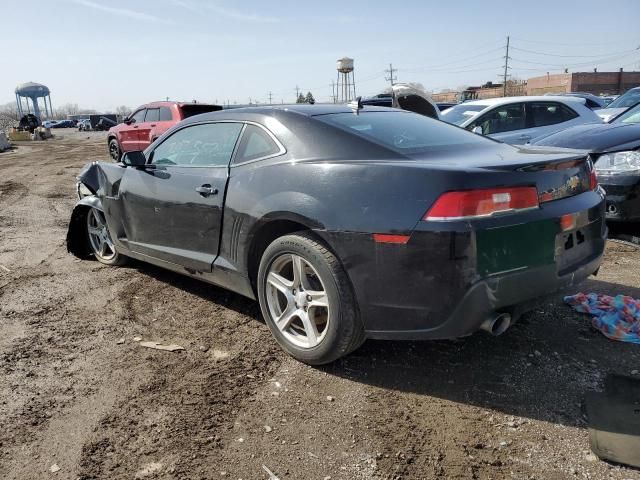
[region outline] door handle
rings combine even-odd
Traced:
[[[531,135],[523,134],[518,138],[523,139],[530,139],[532,138]]]
[[[150,127],[156,127],[156,124],[151,124]]]
[[[205,184],[203,185],[195,188],[195,191],[199,193],[202,197],[207,197],[211,195],[215,195],[219,192],[216,188],[212,188],[210,184]]]

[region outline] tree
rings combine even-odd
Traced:
[[[115,113],[123,117],[127,117],[131,112],[131,108],[127,106],[123,105],[116,107]]]
[[[305,103],[306,101],[305,96],[301,93],[300,93],[296,101],[296,103]]]
[[[315,104],[315,100],[311,92],[309,91],[308,91],[305,97],[304,102],[310,104]]]

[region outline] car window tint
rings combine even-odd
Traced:
[[[507,105],[499,106],[482,115],[474,122],[467,126],[467,129],[471,130],[477,126],[480,126],[484,135],[494,134],[527,128],[525,122],[524,107],[524,103],[516,103]]]
[[[130,117],[133,122],[131,123],[139,123],[143,122],[145,117],[146,109],[142,109],[136,112]]]
[[[577,117],[577,113],[567,106],[563,104],[555,102],[533,102],[528,105],[529,115],[529,122],[531,127],[539,127],[561,123]]]
[[[189,126],[175,132],[153,150],[151,163],[159,165],[204,166],[226,166],[229,162],[242,127],[242,123],[209,123]]]
[[[269,135],[261,128],[254,125],[248,124],[243,134],[236,158],[234,159],[234,163],[239,163],[274,155],[280,152],[280,148]]]
[[[427,152],[435,147],[442,147],[451,145],[474,144],[485,144],[488,140],[446,123],[414,113],[389,110],[390,111],[364,112],[357,114],[347,113],[320,115],[313,117],[318,120],[332,125],[401,153],[410,154]]]
[[[172,121],[172,114],[170,108],[166,107],[160,107],[160,116],[159,120],[162,121]]]
[[[147,109],[147,112],[145,118],[145,122],[155,122],[159,120],[159,109],[157,108],[149,108],[151,109]]]

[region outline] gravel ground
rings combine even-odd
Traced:
[[[482,333],[459,341],[410,343],[369,341],[355,353],[330,366],[314,368],[295,362],[280,351],[262,321],[256,304],[238,295],[138,262],[124,268],[110,268],[93,261],[79,261],[65,252],[66,225],[75,199],[75,174],[88,159],[107,159],[106,134],[57,131],[55,140],[21,144],[0,157],[0,479],[115,479],[150,478],[175,479],[268,479],[263,464],[281,479],[422,479],[432,478],[525,479],[640,479],[640,471],[602,462],[590,453],[582,402],[585,391],[600,389],[607,372],[627,373],[640,368],[640,346],[610,341],[590,327],[589,318],[572,312],[557,295],[497,339]],[[640,297],[640,249],[610,241],[601,273],[586,282],[581,290]],[[142,348],[133,338],[179,343],[186,351],[170,353]]]

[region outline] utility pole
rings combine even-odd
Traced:
[[[269,98],[269,104],[272,105],[272,92],[269,92],[268,96]]]
[[[510,38],[511,37],[507,36],[506,51],[504,67],[503,82],[503,97],[506,97],[507,91],[507,84],[508,70],[509,68],[508,63],[510,59],[509,54],[509,50]]]
[[[389,65],[389,69],[384,72],[389,74],[389,77],[385,77],[385,80],[390,81],[390,85],[393,87],[395,79],[396,81],[398,77],[394,77],[394,72],[396,72],[398,70],[393,68],[391,62]]]
[[[297,84],[295,88],[296,92],[296,103],[298,98],[299,96],[299,92],[300,90]]]
[[[332,99],[334,104],[337,103],[337,98],[336,85],[335,81],[332,80]]]

